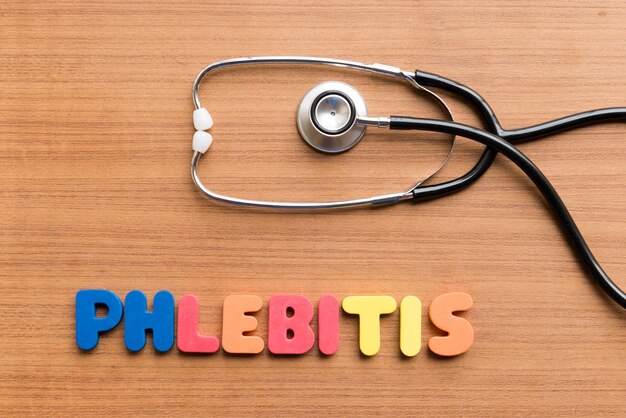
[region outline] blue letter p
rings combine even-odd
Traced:
[[[113,329],[120,321],[122,317],[123,311],[121,300],[113,292],[106,290],[79,290],[76,295],[76,340],[78,347],[84,350],[92,350],[99,342],[99,333]],[[109,311],[105,317],[97,317],[96,310],[98,305],[105,305]]]

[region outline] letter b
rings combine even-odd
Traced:
[[[315,339],[314,331],[309,327],[313,316],[313,307],[309,299],[300,295],[275,295],[270,298],[269,303],[268,350],[274,354],[303,354],[309,351],[313,346]],[[292,311],[292,315],[288,315],[288,311]]]

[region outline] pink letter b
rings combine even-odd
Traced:
[[[315,339],[314,331],[309,327],[313,316],[313,307],[309,299],[300,295],[275,295],[270,298],[269,303],[268,346],[269,351],[274,354],[303,354],[309,351],[313,346]]]

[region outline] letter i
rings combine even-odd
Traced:
[[[400,346],[402,353],[406,356],[411,357],[415,356],[419,353],[421,346],[421,313],[422,305],[420,299],[414,296],[407,296],[401,301],[400,310]]]
[[[339,301],[332,295],[325,295],[320,300],[318,306],[318,340],[319,350],[326,355],[332,355],[338,350],[339,344]]]

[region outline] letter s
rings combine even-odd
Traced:
[[[474,332],[470,323],[465,319],[453,315],[454,312],[469,310],[473,306],[473,301],[471,296],[465,293],[454,292],[441,295],[434,299],[430,305],[429,314],[431,321],[435,326],[443,331],[447,331],[449,335],[444,337],[439,336],[430,338],[428,345],[429,349],[435,353],[442,356],[454,356],[462,354],[469,350],[474,341]]]

